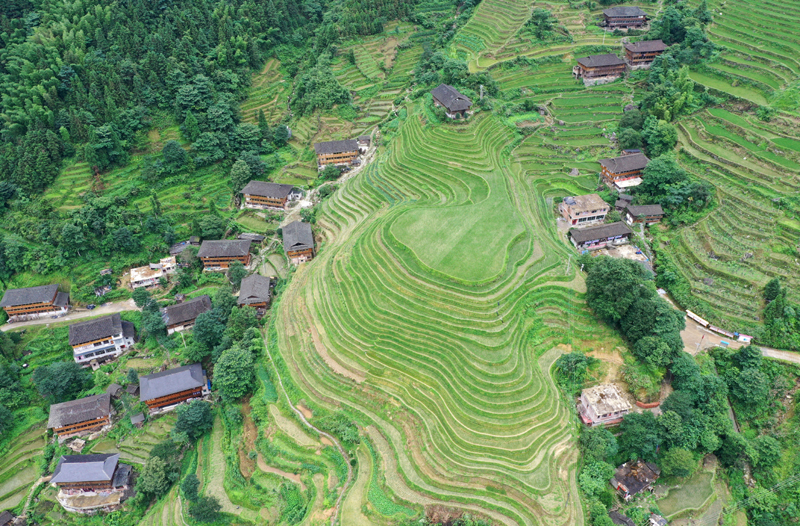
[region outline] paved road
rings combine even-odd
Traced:
[[[695,322],[687,317],[686,320],[686,329],[680,333],[684,343],[684,350],[693,355],[702,350],[717,346],[723,340],[729,343],[730,348],[738,349],[745,344],[715,333],[699,325]],[[770,358],[800,364],[800,353],[789,351],[780,350],[755,344],[761,349],[764,356]]]
[[[83,318],[99,316],[111,314],[119,312],[138,310],[132,299],[124,301],[111,303],[104,306],[100,306],[92,310],[81,308],[72,310],[65,316],[53,320],[49,315],[35,320],[20,322],[3,324],[0,330],[4,332],[34,325],[46,325],[52,323],[60,323],[66,321],[71,321]]]

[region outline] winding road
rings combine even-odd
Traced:
[[[29,326],[56,323],[77,320],[84,318],[101,316],[121,312],[138,310],[132,299],[123,301],[108,303],[91,310],[85,308],[72,310],[65,316],[54,319],[49,316],[44,316],[38,319],[28,321],[3,324],[0,328],[3,332]]]

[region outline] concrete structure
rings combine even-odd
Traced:
[[[176,368],[145,376],[140,376],[140,400],[146,403],[150,412],[162,410],[189,400],[204,397],[210,392],[206,375],[199,363]]]
[[[613,246],[628,243],[632,232],[623,222],[616,222],[580,229],[570,229],[569,236],[573,244],[579,251],[600,249],[609,246]]]
[[[660,515],[653,513],[652,512],[649,521],[650,526],[667,526],[668,522],[665,518]]]
[[[625,74],[626,65],[624,61],[614,54],[604,54],[602,55],[594,55],[583,57],[577,59],[577,64],[573,69],[573,76],[577,79],[582,79],[587,86],[612,82]]]
[[[610,480],[610,484],[618,491],[623,498],[627,501],[639,493],[652,490],[652,484],[657,480],[660,475],[660,469],[654,464],[641,460],[634,462],[628,462],[620,466],[616,469],[614,477]]]
[[[227,269],[233,261],[239,261],[245,266],[249,265],[251,258],[250,250],[251,244],[251,240],[216,240],[212,241],[206,240],[202,244],[198,252],[198,256],[203,263],[205,271],[221,271]]]
[[[365,154],[368,150],[371,144],[372,139],[371,135],[362,135],[357,138],[357,141],[359,148],[361,154]]]
[[[271,296],[272,282],[270,278],[256,274],[252,274],[244,278],[241,283],[237,304],[241,307],[247,305],[256,309],[259,318],[264,315],[271,301]]]
[[[59,292],[57,284],[17,289],[8,289],[3,296],[0,305],[7,313],[9,322],[33,320],[43,316],[50,316],[66,314],[69,307],[69,297],[67,293]]]
[[[283,243],[285,252],[292,264],[299,264],[311,260],[315,255],[315,246],[312,228],[310,224],[299,221],[295,221],[282,228]]]
[[[644,154],[638,153],[600,160],[601,168],[601,178],[608,186],[619,191],[639,185],[642,181],[643,171],[650,161]]]
[[[626,62],[631,69],[636,69],[649,68],[656,57],[663,53],[668,47],[661,39],[657,40],[642,41],[634,43],[628,43],[624,44]]]
[[[152,263],[148,265],[131,269],[131,274],[130,285],[132,289],[143,287],[149,287],[158,285],[160,277],[167,277],[177,271],[177,261],[175,255],[169,257],[160,259],[158,263]]]
[[[111,405],[111,395],[105,393],[58,404],[51,405],[47,429],[52,429],[60,438],[64,438],[90,432],[97,431],[111,424],[111,416],[113,412]]]
[[[587,195],[565,197],[563,201],[559,204],[559,212],[568,222],[572,226],[580,227],[603,222],[607,214],[610,210],[610,206],[597,194],[589,194]]]
[[[453,119],[459,116],[464,118],[471,107],[472,101],[450,85],[441,84],[431,91],[435,106],[440,106],[444,108],[448,117]]]
[[[132,322],[122,321],[119,313],[88,321],[69,325],[69,343],[73,349],[73,357],[76,363],[87,366],[93,363],[100,364],[114,359],[121,355],[125,350],[133,346],[135,342],[135,328]]]
[[[657,204],[651,205],[635,205],[627,204],[625,211],[625,221],[630,225],[641,223],[643,223],[647,225],[660,222],[664,215],[664,212],[661,206]]]
[[[251,181],[239,192],[243,195],[242,208],[261,209],[277,209],[284,210],[288,202],[295,196],[300,195],[295,190],[293,185],[282,184],[260,181]]]
[[[631,404],[622,395],[615,384],[602,384],[582,391],[578,407],[579,414],[583,422],[592,427],[603,424],[611,425],[618,424],[626,414],[630,412],[632,408]]]
[[[342,167],[348,167],[358,158],[360,153],[358,141],[352,139],[346,140],[321,142],[313,144],[317,157],[318,168],[321,169],[330,164]]]
[[[90,513],[99,509],[110,511],[117,509],[126,496],[131,476],[132,466],[119,463],[119,454],[70,455],[61,457],[50,482],[60,489],[56,499],[69,512]]]
[[[197,317],[201,314],[208,311],[212,308],[210,297],[207,295],[203,295],[179,304],[166,307],[162,311],[162,317],[167,329],[168,334],[187,330],[192,328]]]
[[[647,16],[645,12],[638,7],[624,6],[616,6],[603,10],[603,22],[606,28],[611,30],[618,29],[627,29],[631,28],[638,29],[644,27],[647,23]]]

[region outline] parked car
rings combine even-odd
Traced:
[[[91,305],[87,305],[87,309],[90,310],[92,310],[96,308],[96,305],[94,304],[89,304]]]

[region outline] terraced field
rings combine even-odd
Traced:
[[[288,98],[291,93],[291,81],[285,79],[280,70],[280,63],[277,59],[273,58],[268,60],[261,72],[253,75],[250,91],[247,98],[240,106],[242,117],[245,122],[256,123],[259,111],[263,111],[268,122],[272,125],[279,121],[288,110]]]
[[[773,91],[783,88],[795,81],[800,73],[800,28],[797,23],[800,18],[800,7],[796,3],[775,1],[718,0],[708,3],[714,15],[714,22],[709,31],[709,38],[725,47],[718,60],[701,73],[693,73],[692,78],[701,83],[717,90],[763,105],[770,99]]]
[[[583,306],[575,265],[568,265],[570,252],[556,231],[547,197],[594,183],[593,177],[568,178],[565,163],[575,159],[565,153],[546,178],[533,174],[535,163],[526,161],[522,150],[551,152],[549,147],[523,143],[512,158],[516,134],[492,115],[479,115],[467,126],[428,126],[419,107],[409,107],[409,114],[385,155],[331,197],[319,222],[326,238],[325,248],[314,262],[299,269],[279,309],[279,348],[305,393],[349,408],[374,427],[369,434],[385,468],[390,489],[406,501],[419,504],[441,503],[482,511],[503,524],[582,524],[582,511],[575,501],[575,454],[569,414],[548,374],[559,351],[552,348],[561,341],[581,347],[610,345],[611,340]],[[590,114],[573,126],[591,138],[597,134]],[[588,172],[593,163],[584,160],[580,166]]]
[[[786,247],[796,246],[800,230],[800,224],[783,213],[778,202],[781,197],[797,195],[800,190],[800,139],[794,119],[777,117],[770,123],[761,122],[752,114],[713,108],[679,123],[682,162],[689,171],[715,185],[720,205],[704,219],[667,237],[672,261],[691,283],[693,296],[700,302],[702,314],[712,321],[733,330],[743,331],[758,324],[756,306],[761,302],[761,289],[768,280],[776,276],[789,286],[797,302],[800,270],[797,260],[786,253]]]
[[[39,477],[39,469],[37,463],[37,459],[41,454],[45,444],[45,428],[37,427],[25,433],[16,439],[8,451],[4,452],[0,467],[0,510],[13,509],[22,503],[27,497],[32,484]]]

